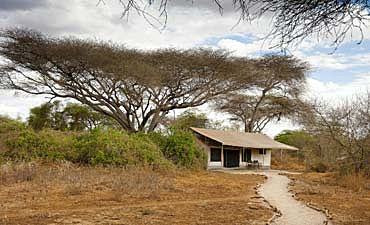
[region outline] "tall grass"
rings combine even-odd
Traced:
[[[366,175],[362,173],[341,175],[342,174],[337,173],[335,177],[335,183],[339,185],[348,189],[353,190],[357,192],[368,191],[370,190],[370,178]]]
[[[33,183],[39,188],[46,192],[50,186],[57,187],[62,190],[65,196],[70,196],[79,195],[87,192],[100,191],[106,191],[114,193],[114,200],[120,201],[120,196],[126,195],[154,197],[162,190],[174,189],[174,174],[167,171],[165,174],[158,170],[151,167],[138,166],[134,166],[123,168],[122,167],[80,166],[66,162],[54,163],[46,166],[44,162],[9,162],[0,166],[0,189],[2,185],[13,185],[16,183],[22,184],[26,187],[32,187]]]

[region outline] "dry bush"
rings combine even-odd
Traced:
[[[174,174],[168,172],[155,170],[150,167],[129,167],[125,168],[119,167],[89,167],[79,166],[66,162],[61,163],[45,164],[35,162],[31,163],[5,164],[0,167],[0,185],[12,185],[21,182],[29,182],[24,186],[32,187],[32,184],[40,190],[40,192],[47,192],[49,186],[60,187],[65,196],[70,196],[79,195],[85,193],[99,191],[110,192],[117,196],[116,200],[120,200],[123,195],[154,197],[158,195],[161,190],[168,190],[174,188]]]
[[[66,181],[65,182],[64,187],[65,185],[65,193],[67,196],[72,195],[78,195],[82,193],[84,189],[85,190],[88,189],[86,185],[88,182],[84,181],[83,173],[80,171],[71,171],[71,173],[65,174],[62,176],[66,178],[62,180]]]
[[[359,174],[338,175],[335,176],[335,180],[333,180],[334,184],[338,184],[340,186],[353,190],[357,192],[365,191],[369,191],[370,189],[370,178],[365,175],[361,173],[357,173]]]
[[[36,174],[36,164],[34,163],[22,163],[14,164],[8,163],[0,166],[0,184],[13,183],[17,183],[22,182],[31,181],[35,178]]]
[[[370,179],[366,175],[361,173],[357,174],[350,174],[344,175],[340,173],[336,172],[324,173],[318,173],[313,172],[309,173],[305,173],[299,176],[305,182],[301,182],[300,186],[305,186],[306,189],[313,188],[321,185],[342,188],[356,192],[361,192],[363,191],[368,192],[370,189]]]
[[[148,171],[135,169],[136,170],[131,171],[131,173],[125,174],[127,176],[119,176],[115,178],[117,179],[112,180],[112,189],[116,191],[124,192],[128,192],[131,193],[135,191],[153,191],[158,189],[159,181],[159,177],[156,175],[151,173],[147,173],[147,172]]]
[[[293,171],[303,171],[305,170],[305,166],[303,162],[300,159],[293,155],[288,153],[283,153],[281,158],[280,152],[274,152],[273,150],[271,160],[271,165],[272,169],[286,170]]]

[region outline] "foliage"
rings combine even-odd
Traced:
[[[167,134],[155,133],[128,133],[124,131],[112,129],[95,129],[91,131],[60,131],[49,129],[44,129],[37,132],[20,122],[5,118],[0,118],[0,158],[4,158],[4,160],[25,161],[30,161],[36,159],[55,161],[65,160],[75,163],[93,165],[104,165],[127,166],[131,165],[161,167],[167,168],[174,164],[180,167],[193,168],[200,168],[205,166],[205,152],[196,145],[195,138],[190,131],[174,130]]]
[[[6,134],[14,132],[17,132],[26,128],[26,125],[20,121],[11,119],[7,117],[3,116],[0,116],[0,125],[1,123],[0,129],[0,133],[2,134]]]
[[[101,42],[85,40],[74,38],[52,38],[36,31],[24,29],[8,29],[0,32],[0,55],[8,62],[0,66],[0,79],[3,87],[15,89],[31,94],[43,94],[60,98],[71,98],[116,121],[122,128],[129,132],[144,131],[153,131],[171,110],[188,108],[203,105],[217,96],[250,87],[250,80],[255,78],[249,74],[249,60],[233,58],[226,52],[203,49],[180,50],[170,49],[151,51],[140,51],[109,42]],[[32,72],[32,78],[26,75]]]
[[[62,113],[66,121],[68,129],[71,130],[79,131],[88,129],[91,130],[95,128],[115,128],[119,127],[115,121],[108,117],[100,113],[94,111],[88,106],[76,103],[68,103],[64,108]]]
[[[27,161],[37,158],[43,158],[49,160],[63,160],[67,155],[67,150],[72,148],[72,141],[73,135],[67,135],[63,133],[51,130],[43,130],[37,133],[31,129],[24,126],[20,129],[11,131],[4,132],[1,128],[0,136],[3,140],[2,141],[4,146],[6,146],[5,151],[1,152],[4,158],[9,158],[14,160]],[[2,123],[1,125],[2,129],[4,127]]]
[[[165,157],[170,160],[176,165],[181,167],[194,168],[205,168],[207,159],[205,151],[197,145],[195,138],[192,132],[185,130],[171,129],[169,133],[165,135],[158,133],[153,133],[149,134],[153,141],[155,141],[160,147]]]
[[[273,139],[282,143],[296,147],[299,149],[298,154],[299,158],[304,158],[304,152],[312,146],[315,141],[314,137],[312,136],[308,133],[303,130],[295,130],[297,131],[289,130],[285,130],[277,134]]]
[[[78,149],[77,154],[72,160],[76,162],[95,165],[97,164],[110,165],[140,165],[138,164],[159,165],[166,164],[166,161],[157,145],[155,145],[147,136],[132,134],[130,135],[124,132],[115,130],[100,130],[98,129],[91,132],[86,133],[77,137],[75,144],[75,148]]]
[[[153,143],[149,137],[143,137],[134,134],[130,135],[124,132],[115,130],[94,130],[90,132],[85,131],[81,132],[74,132],[58,131],[47,129],[36,132],[20,123],[11,120],[6,122],[2,121],[0,124],[0,133],[1,143],[4,148],[1,152],[2,157],[13,160],[20,161],[29,161],[34,159],[57,160],[66,160],[77,163],[97,165],[97,164],[108,165],[140,165],[167,166],[171,164],[164,158],[158,146]]]
[[[305,161],[307,168],[317,171],[336,171],[343,175],[355,173],[361,173],[370,177],[370,168],[369,164],[370,160],[370,116],[370,93],[360,96],[358,96],[350,101],[345,101],[335,104],[330,105],[323,102],[315,101],[309,104],[305,111],[300,117],[300,123],[303,127],[304,131],[294,132],[285,132],[277,136],[277,139],[283,142],[294,145],[303,149]]]
[[[210,121],[205,113],[200,113],[196,111],[192,110],[187,110],[179,115],[175,120],[171,121],[170,126],[171,127],[175,129],[182,130],[187,130],[191,127],[205,128],[209,127]]]
[[[55,129],[64,130],[65,129],[67,125],[63,118],[63,115],[60,108],[61,108],[61,104],[59,101],[55,101],[52,103],[48,102],[40,105],[40,106],[35,107],[30,110],[30,115],[28,119],[28,125],[32,127],[32,128],[36,130],[40,130],[44,128],[51,128]]]
[[[94,111],[90,108],[84,105],[76,103],[69,103],[65,106],[59,101],[55,101],[51,103],[48,102],[35,107],[30,110],[30,115],[27,122],[34,130],[41,130],[45,128],[50,128],[56,130],[69,130],[80,131],[88,129],[91,130],[95,128],[102,127],[115,127],[116,125],[114,121],[101,114]]]
[[[275,120],[278,121],[282,118],[291,117],[296,114],[298,108],[303,105],[300,96],[304,90],[305,84],[306,74],[308,70],[308,65],[304,62],[291,56],[267,55],[261,58],[253,60],[254,71],[256,79],[254,81],[254,88],[248,92],[238,93],[231,93],[222,96],[216,100],[215,109],[230,115],[232,121],[237,121],[243,123],[245,132],[260,132],[271,122]]]
[[[45,103],[40,106],[32,108],[30,111],[30,115],[28,119],[28,125],[32,127],[32,128],[36,130],[40,130],[44,128],[51,127],[51,119],[50,117],[52,104]]]

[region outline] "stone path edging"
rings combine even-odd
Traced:
[[[262,175],[268,178],[266,182],[255,187],[256,194],[263,197],[265,203],[274,210],[274,215],[268,220],[267,224],[277,224],[292,225],[299,224],[310,225],[331,224],[329,220],[331,217],[326,209],[321,209],[312,205],[311,203],[306,204],[298,199],[294,193],[292,193],[289,187],[291,179],[282,173],[289,174],[289,172],[281,171],[253,171],[243,170],[245,171],[238,170],[232,171],[228,170],[222,172],[238,174],[251,174]]]
[[[333,219],[333,217],[330,213],[328,209],[324,208],[321,208],[316,206],[312,203],[310,202],[305,203],[307,207],[308,207],[317,211],[324,213],[327,219],[328,220],[324,221],[324,224],[327,225],[329,224],[329,221]],[[289,189],[289,192],[292,193],[292,197],[296,199],[298,201],[304,201],[298,197],[296,192],[295,192],[291,189]],[[290,181],[289,186],[293,186],[293,184],[296,181],[291,179],[291,183]],[[283,173],[281,173],[281,175],[286,175]]]

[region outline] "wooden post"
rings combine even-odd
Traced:
[[[241,160],[240,161],[242,162],[240,162],[242,165],[244,158],[243,158],[245,155],[245,149],[243,146],[241,154]]]
[[[296,153],[297,158],[297,162],[299,162],[299,156],[298,151],[300,150],[296,150],[297,155]]]
[[[280,149],[280,160],[282,163],[283,154],[282,153],[282,149]]]
[[[223,143],[221,146],[221,164],[223,168],[224,166],[224,160],[223,147]]]

